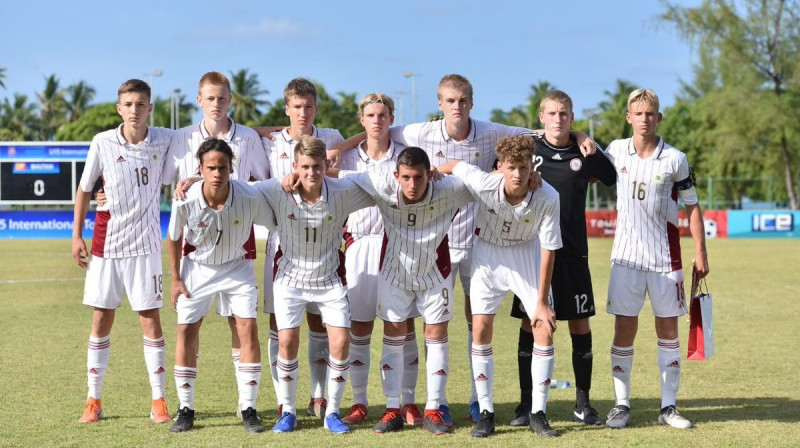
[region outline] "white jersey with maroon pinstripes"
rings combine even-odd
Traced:
[[[504,190],[505,180],[503,174],[488,174],[471,165],[462,162],[457,164],[452,173],[463,180],[478,203],[478,211],[475,234],[488,243],[503,247],[511,246],[532,240],[538,236],[542,248],[548,250],[556,250],[562,247],[560,227],[560,208],[559,195],[552,186],[543,181],[542,186],[533,193],[529,193],[523,201],[516,205],[510,205],[506,199]]]
[[[282,179],[287,175],[293,172],[292,164],[294,161],[294,151],[298,141],[293,139],[289,134],[287,129],[274,132],[270,135],[275,139],[262,138],[262,143],[270,163],[271,174],[271,178]],[[322,139],[328,149],[344,141],[343,137],[339,131],[335,129],[325,128],[319,128],[313,125],[311,136]]]
[[[390,140],[390,144],[385,157],[380,160],[372,160],[363,149],[363,142],[355,148],[344,151],[340,157],[339,168],[343,170],[366,172],[376,172],[393,173],[396,168],[396,160],[403,147]],[[380,211],[377,206],[358,210],[349,216],[345,230],[345,238],[347,246],[364,235],[381,235],[385,232]]]
[[[513,127],[491,122],[470,120],[470,133],[464,141],[457,141],[446,132],[445,119],[431,122],[426,122],[391,128],[390,138],[407,146],[416,146],[425,150],[429,157],[432,166],[439,166],[453,160],[463,161],[475,166],[486,172],[491,172],[495,159],[495,148],[500,139],[505,137],[532,133],[528,128]],[[450,247],[464,249],[472,247],[472,239],[474,234],[477,205],[473,203],[461,208],[454,220],[449,234]]]
[[[277,223],[277,233],[280,243],[275,260],[276,273],[274,283],[291,287],[311,290],[330,289],[344,285],[343,255],[340,251],[343,227],[348,215],[358,209],[374,205],[374,201],[364,192],[358,189],[352,181],[344,179],[327,179],[323,180],[322,195],[319,201],[312,205],[305,203],[298,192],[289,195],[282,190],[279,179],[272,179],[252,184],[261,193],[273,210]]]
[[[474,199],[460,179],[450,176],[435,182],[429,182],[425,198],[417,204],[407,204],[403,202],[401,188],[392,173],[342,173],[347,178],[352,180],[374,198],[381,212],[385,229],[381,261],[381,277],[392,285],[404,290],[415,291],[429,289],[443,282],[449,275],[451,271],[447,234],[453,219],[458,209]]]
[[[251,177],[257,180],[263,180],[269,177],[269,163],[259,135],[252,129],[235,123],[229,118],[231,126],[229,131],[224,140],[234,152],[232,179],[237,180],[248,181]],[[199,160],[196,155],[199,148],[210,136],[204,125],[203,120],[202,122],[177,130],[173,136],[164,170],[164,180],[168,183],[176,178],[180,180],[192,176],[198,175]]]
[[[159,202],[162,183],[162,171],[172,132],[168,129],[149,127],[144,141],[134,145],[126,141],[122,133],[123,124],[117,128],[99,133],[92,140],[79,186],[83,192],[91,192],[96,181],[102,176],[107,203],[97,208],[91,251],[94,256],[105,258],[124,258],[160,252],[162,245]]]
[[[187,191],[185,200],[174,200],[168,232],[170,240],[177,241],[183,233],[184,241],[184,255],[195,262],[208,265],[219,265],[242,258],[253,258],[247,251],[255,250],[250,241],[252,224],[257,224],[274,228],[275,220],[272,210],[264,201],[261,192],[241,181],[231,179],[228,197],[223,207],[218,210],[210,208],[202,192],[203,182],[197,182]]]
[[[675,183],[689,178],[690,172],[687,158],[684,153],[668,145],[660,137],[656,150],[650,158],[642,159],[637,155],[632,138],[612,141],[606,152],[617,170],[617,217],[615,237],[611,255],[611,262],[635,269],[659,272],[671,272],[682,268],[678,227],[678,192]]]

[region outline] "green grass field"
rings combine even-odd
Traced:
[[[685,361],[678,407],[697,427],[684,432],[656,425],[660,400],[655,337],[648,303],[637,339],[630,427],[623,430],[584,427],[570,422],[575,389],[552,390],[547,412],[553,426],[562,433],[561,439],[541,440],[524,429],[507,426],[519,398],[515,356],[518,321],[507,317],[511,300],[506,300],[495,324],[494,352],[496,359],[495,403],[499,430],[495,436],[481,441],[469,437],[470,424],[465,420],[469,390],[468,361],[462,303],[450,327],[451,365],[448,394],[456,423],[455,434],[435,437],[418,428],[381,436],[370,431],[383,409],[383,399],[376,367],[380,354],[379,324],[373,339],[373,372],[370,383],[370,421],[347,436],[332,436],[322,429],[322,421],[301,416],[299,430],[291,434],[246,434],[234,414],[237,398],[226,323],[216,315],[209,316],[202,329],[196,402],[196,429],[186,434],[170,434],[167,426],[152,424],[148,419],[150,391],[143,363],[141,333],[137,319],[126,304],[119,310],[112,336],[112,353],[102,399],[106,418],[96,425],[77,424],[86,394],[85,360],[91,319],[90,310],[81,305],[84,273],[71,259],[69,240],[1,240],[0,249],[5,267],[0,274],[0,300],[3,304],[4,341],[0,345],[0,446],[341,446],[425,446],[519,446],[531,444],[554,446],[797,446],[800,441],[800,397],[796,382],[800,359],[793,349],[800,324],[800,303],[797,299],[796,277],[800,263],[800,240],[709,240],[711,272],[707,283],[713,293],[717,354],[708,362]],[[592,319],[595,361],[592,394],[593,404],[603,416],[614,403],[608,359],[614,320],[604,312],[611,240],[590,240],[598,315]],[[168,363],[167,399],[172,413],[177,404],[171,369],[176,327],[174,312],[168,307],[162,312]],[[556,378],[572,379],[569,334],[565,323],[556,333]],[[268,429],[275,421],[275,397],[266,374],[258,403]],[[309,394],[304,342],[301,346],[301,376],[298,405],[303,408]],[[685,359],[688,329],[685,319],[681,319],[681,347]],[[421,374],[416,401],[424,405],[425,385]],[[684,239],[684,261],[692,259],[691,240]],[[343,412],[353,403],[349,387],[343,402]],[[260,316],[262,342],[266,340],[266,316]],[[264,260],[262,256],[256,264],[260,279]]]

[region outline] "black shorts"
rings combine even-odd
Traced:
[[[559,263],[557,259],[554,264],[552,283],[553,300],[557,320],[573,320],[585,318],[595,315],[595,309],[591,278],[588,264],[588,260],[584,262],[567,262]],[[528,317],[523,305],[515,294],[510,316],[521,319]]]

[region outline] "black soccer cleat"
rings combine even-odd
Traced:
[[[260,433],[265,432],[265,428],[261,422],[257,414],[257,411],[251,407],[248,407],[246,410],[242,411],[242,419],[246,433]]]
[[[530,420],[530,404],[524,403],[520,403],[515,410],[515,418],[510,422],[510,426],[515,427],[520,427],[529,426]]]
[[[547,438],[554,437],[559,437],[560,435],[557,431],[550,426],[543,411],[538,411],[538,412],[530,414],[530,430],[537,434],[538,436]]]
[[[473,437],[483,438],[487,437],[495,432],[495,414],[488,411],[489,410],[485,410],[479,413],[478,421],[469,434]]]
[[[573,412],[573,421],[578,423],[582,423],[586,425],[601,425],[604,423],[598,416],[597,411],[593,408],[587,403],[580,408],[576,407]]]
[[[185,407],[178,410],[176,421],[170,428],[170,432],[176,433],[183,432],[190,430],[193,426],[195,411],[186,407]]]

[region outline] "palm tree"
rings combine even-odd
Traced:
[[[65,106],[68,114],[68,123],[76,122],[89,106],[95,95],[95,89],[87,84],[85,81],[80,81],[76,84],[70,85],[66,90]]]
[[[605,90],[604,93],[607,99],[598,105],[602,111],[599,118],[600,125],[597,126],[595,132],[598,142],[605,146],[613,140],[632,136],[632,128],[627,122],[626,118],[627,106],[627,100],[630,93],[639,87],[625,80],[618,79],[614,90]]]
[[[65,108],[64,92],[59,87],[59,81],[55,74],[53,74],[46,78],[45,87],[43,91],[37,94],[39,103],[40,121],[39,138],[46,141],[54,138],[57,128],[66,121],[64,112]]]
[[[7,68],[0,68],[0,87],[4,88],[5,89],[6,87],[4,81],[5,78],[7,77],[5,73],[6,69]]]
[[[248,69],[242,69],[237,72],[231,72],[232,96],[231,109],[231,115],[235,122],[245,124],[256,122],[262,114],[260,107],[270,107],[269,101],[260,99],[260,97],[269,93],[267,90],[261,90],[257,74],[253,73],[248,73]]]
[[[524,127],[531,129],[542,129],[543,127],[539,119],[539,114],[541,101],[548,93],[556,88],[555,86],[546,81],[540,81],[535,85],[531,85],[528,100],[525,111],[525,123]]]
[[[36,105],[28,102],[28,96],[16,93],[12,103],[6,97],[0,107],[0,140],[28,141],[36,139],[38,124],[38,120],[36,116]]]

